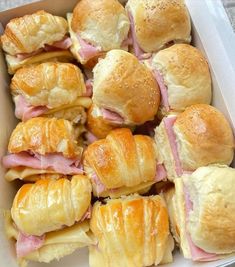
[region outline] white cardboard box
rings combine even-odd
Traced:
[[[193,29],[193,44],[203,51],[209,62],[213,81],[213,105],[223,112],[230,122],[234,130],[235,126],[235,35],[220,0],[185,0],[191,16]],[[7,73],[3,54],[0,50],[0,148],[0,158],[6,153],[9,137],[17,121],[14,116],[13,107],[9,90],[9,77]],[[53,14],[65,16],[66,12],[71,12],[77,1],[78,0],[45,0],[0,13],[0,21],[4,27],[10,19],[32,13],[38,10],[43,9]],[[16,259],[13,244],[7,240],[4,231],[3,219],[2,212],[0,212],[0,267],[17,267]],[[54,261],[49,264],[29,263],[33,267],[88,267],[88,253],[87,249],[81,249],[71,255],[64,258],[58,262]],[[0,210],[9,209],[17,187],[16,183],[9,183],[4,180],[4,170],[1,166],[0,171]],[[167,267],[187,267],[185,266],[202,267],[227,266],[235,262],[235,257],[230,257],[219,261],[207,263],[195,263],[184,259],[177,251],[174,255],[174,263],[163,266]]]

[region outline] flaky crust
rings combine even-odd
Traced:
[[[78,97],[86,95],[86,89],[82,72],[80,70],[77,66],[67,63],[55,63],[51,62],[49,63],[42,63],[42,64],[24,67],[18,70],[15,74],[11,81],[10,87],[12,92],[13,96],[22,95],[26,98],[27,103],[36,106],[43,106],[45,105],[51,108],[59,107],[62,105],[68,105],[74,103]]]
[[[234,196],[235,184],[235,170],[226,166],[210,166],[208,167],[201,167],[189,177],[183,177],[184,185],[188,191],[190,198],[193,203],[193,209],[190,213],[187,225],[187,228],[193,241],[197,246],[210,253],[222,254],[235,252],[235,227],[234,223],[235,219],[235,200]]]
[[[93,101],[98,107],[106,108],[117,113],[123,117],[125,124],[135,125],[144,123],[145,121],[152,120],[157,112],[160,100],[159,88],[151,72],[147,67],[140,63],[136,57],[129,53],[121,50],[113,50],[108,52],[105,58],[100,60],[94,69]]]
[[[97,247],[90,247],[89,262],[91,267],[118,267],[122,266],[137,267],[156,265],[160,263],[167,248],[167,242],[170,235],[169,232],[169,225],[167,211],[164,202],[160,196],[143,197],[137,196],[128,197],[114,200],[107,200],[107,204],[103,205],[99,202],[94,205],[92,212],[92,217],[90,223],[90,227],[98,241]]]
[[[187,108],[183,113],[179,114],[173,128],[175,132],[178,145],[179,154],[182,166],[184,170],[194,170],[201,166],[203,166],[214,163],[229,165],[232,161],[234,154],[234,140],[232,130],[224,115],[220,111],[213,107],[205,104],[196,104],[198,105],[193,105]]]
[[[121,126],[116,124],[112,124],[112,123],[106,120],[102,117],[102,114],[98,107],[96,105],[92,104],[87,113],[87,126],[88,130],[94,134],[97,138],[105,138],[113,129],[123,127]]]
[[[73,11],[73,16],[71,26],[72,30],[80,35],[82,39],[83,39],[95,46],[101,48],[102,51],[108,51],[112,49],[116,49],[121,48],[123,42],[127,37],[129,30],[129,21],[127,15],[123,6],[116,0],[98,0],[94,1],[90,0],[80,0],[76,6]]]
[[[163,77],[164,82],[167,88],[168,100],[171,111],[176,112],[181,112],[187,107],[191,105],[201,103],[210,104],[211,98],[211,80],[210,73],[207,61],[200,51],[196,48],[192,46],[185,44],[176,44],[168,48],[160,51],[153,57],[152,62],[152,68],[158,70]]]
[[[17,193],[14,199],[11,211],[11,214],[14,221],[19,230],[26,234],[40,236],[44,233],[60,229],[64,226],[71,226],[80,220],[88,209],[91,201],[91,187],[89,179],[85,176],[81,175],[77,175],[72,177],[71,181],[64,179],[60,179],[56,181],[50,180],[40,180],[33,184],[24,184]]]
[[[35,51],[47,44],[51,45],[53,42],[61,40],[64,37],[68,30],[68,26],[67,22],[64,18],[52,15],[42,10],[34,13],[30,15],[26,15],[22,17],[13,19],[7,24],[4,34],[1,37],[1,41],[3,50],[10,55],[15,55],[19,53],[30,53]]]
[[[129,0],[126,6],[127,11],[131,13],[133,17],[135,27],[135,31],[138,43],[142,49],[146,52],[155,52],[162,48],[166,44],[171,41],[180,42],[184,42],[189,43],[191,40],[190,34],[191,30],[190,18],[187,9],[183,0],[170,0],[172,1],[164,0]]]
[[[48,153],[62,153],[65,157],[70,158],[76,157],[81,154],[81,149],[77,145],[76,137],[74,129],[72,125],[69,121],[63,119],[47,118],[37,117],[24,122],[19,123],[14,130],[11,135],[8,147],[8,151],[11,153],[18,153],[24,151],[30,151],[34,153],[38,153],[44,155]]]
[[[100,180],[105,186],[107,190],[107,195],[109,195],[108,190],[123,187],[128,187],[130,188],[138,185],[142,183],[150,182],[154,183],[156,172],[157,156],[153,140],[149,136],[137,135],[133,136],[130,130],[126,128],[113,130],[105,139],[99,140],[88,146],[84,154],[84,169],[88,176],[92,180],[93,186],[93,193],[96,194],[96,187],[92,177],[94,173],[98,176]]]

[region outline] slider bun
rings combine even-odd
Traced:
[[[194,170],[199,167],[214,163],[229,165],[232,162],[234,154],[234,140],[232,130],[224,115],[220,111],[213,107],[205,104],[196,104],[198,105],[193,105],[187,108],[183,113],[179,114],[173,128],[176,135],[178,146],[179,155],[183,169],[186,170]]]
[[[198,169],[189,177],[185,177],[183,180],[186,187],[189,192],[190,199],[193,203],[193,210],[190,212],[187,227],[193,241],[197,246],[210,253],[223,254],[235,252],[235,200],[234,196],[235,188],[235,169],[224,166],[209,166],[207,167],[202,167]]]
[[[34,13],[30,15],[26,15],[22,17],[13,19],[7,24],[5,31],[1,38],[2,47],[5,52],[10,55],[15,55],[19,53],[30,53],[35,51],[41,48],[46,44],[50,45],[54,42],[62,39],[68,31],[68,26],[67,22],[64,18],[52,15],[42,10]]]
[[[97,239],[98,243],[97,247],[91,246],[89,256],[89,263],[91,267],[97,267],[110,266],[114,267],[127,266],[133,266],[137,267],[157,265],[162,261],[167,250],[171,254],[173,248],[172,243],[168,242],[170,237],[169,228],[168,216],[165,204],[163,200],[160,196],[142,197],[135,195],[113,200],[107,200],[107,204],[101,204],[101,202],[96,202],[93,208],[90,226],[91,230]]]
[[[101,182],[105,185],[107,191],[100,195],[104,197],[110,195],[110,189],[125,189],[128,194],[129,192],[126,188],[132,191],[133,187],[144,184],[144,188],[148,187],[156,181],[154,180],[156,173],[157,155],[153,141],[149,136],[137,135],[133,136],[130,130],[125,128],[117,129],[110,132],[106,139],[99,140],[89,145],[84,154],[84,168],[93,185],[93,193],[97,196],[96,185],[92,179],[94,174],[96,174]],[[138,191],[142,189],[141,186],[136,188]],[[118,191],[121,195],[122,190]]]
[[[129,0],[125,8],[132,14],[134,22],[137,41],[141,48],[146,52],[154,52],[159,50],[164,47],[167,43],[172,41],[177,42],[182,42],[189,43],[191,40],[190,31],[191,33],[191,27],[189,14],[183,0],[176,0],[172,1],[166,0]]]
[[[6,60],[8,68],[8,73],[13,75],[16,71],[24,66],[32,65],[33,64],[37,64],[45,62],[70,62],[74,61],[74,59],[72,53],[66,50],[60,50],[62,51],[57,51],[47,52],[43,52],[39,54],[29,57],[23,60],[18,60],[15,56],[7,55],[6,56]]]
[[[60,229],[64,226],[70,226],[82,219],[89,207],[91,199],[91,187],[89,179],[85,176],[81,175],[77,175],[72,177],[71,181],[63,178],[55,181],[51,180],[40,180],[33,184],[26,184],[21,187],[17,193],[14,199],[11,211],[12,217],[18,229],[25,234],[41,236],[44,233]]]
[[[11,153],[18,153],[24,151],[30,151],[34,153],[38,153],[42,155],[49,153],[62,153],[64,157],[71,158],[76,157],[81,154],[81,148],[77,146],[77,137],[74,129],[69,121],[62,119],[37,117],[24,122],[19,123],[14,130],[11,135],[8,147],[8,151]]]
[[[12,92],[13,96],[22,95],[26,98],[27,102],[28,103],[35,106],[47,106],[51,108],[56,108],[62,105],[67,105],[71,104],[75,102],[79,96],[85,95],[86,91],[86,87],[84,81],[83,75],[79,68],[73,64],[65,63],[57,63],[51,62],[49,63],[42,63],[42,64],[24,67],[17,71],[12,79],[10,87]]]
[[[201,103],[210,104],[211,98],[211,79],[208,64],[206,60],[200,51],[196,48],[192,46],[185,44],[176,44],[168,48],[160,51],[153,57],[152,62],[152,68],[158,70],[162,74],[167,90],[168,96],[168,100],[171,110],[175,112],[181,112],[187,107],[191,105]]]
[[[142,124],[146,121],[152,120],[157,112],[160,100],[160,95],[159,88],[151,72],[147,67],[140,63],[136,57],[129,53],[122,50],[112,50],[106,54],[105,58],[100,60],[93,70],[94,74],[93,95],[93,103],[99,107],[106,108],[117,113],[124,118],[124,123],[129,125]]]
[[[76,6],[73,11],[73,15],[71,25],[73,32],[78,33],[81,37],[81,38],[95,46],[101,48],[102,51],[108,51],[114,49],[121,48],[122,43],[127,37],[130,27],[128,18],[125,10],[123,6],[116,0],[80,0]]]
[[[91,234],[89,227],[89,223],[86,219],[86,221],[74,225],[57,231],[51,232],[45,234],[45,239],[43,245],[38,249],[26,255],[23,259],[28,260],[48,263],[53,260],[58,260],[67,255],[71,254],[77,249],[85,246],[94,244],[93,236]],[[19,232],[15,227],[14,223],[11,217],[10,211],[5,211],[5,227],[7,236],[10,240],[11,238],[17,241]]]
[[[101,110],[95,105],[93,103],[92,105],[88,111],[87,116],[87,126],[88,130],[94,134],[97,138],[105,138],[111,130],[121,127],[121,126],[118,125],[108,121],[103,118]]]

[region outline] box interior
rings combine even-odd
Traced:
[[[10,96],[9,87],[10,78],[8,74],[4,58],[2,51],[0,51],[0,88],[0,118],[1,124],[0,147],[0,158],[6,154],[9,137],[17,122],[14,116],[13,104]],[[17,267],[16,259],[13,244],[6,238],[4,229],[3,210],[11,208],[12,201],[19,184],[15,183],[9,183],[5,181],[4,176],[5,171],[1,166],[0,171],[1,180],[0,178],[0,266]],[[32,13],[38,10],[43,9],[53,14],[65,16],[67,12],[71,12],[78,0],[56,0],[56,6],[54,1],[46,0],[6,11],[0,13],[0,21],[4,27],[10,19]],[[235,111],[234,107],[231,115],[231,109],[228,109],[227,102],[224,97],[224,93],[219,85],[218,79],[215,68],[208,56],[207,50],[205,47],[205,43],[201,41],[200,35],[196,25],[192,17],[192,23],[193,45],[200,49],[208,59],[210,67],[213,83],[213,100],[212,104],[223,112],[230,122],[234,129],[235,123],[232,119]],[[55,261],[49,264],[37,263],[30,263],[29,266],[36,267],[44,267],[48,266],[53,267],[60,267],[64,266],[69,267],[73,267],[77,266],[82,267],[88,267],[88,249],[80,249],[71,255],[63,258],[59,262]],[[230,257],[219,261],[206,263],[193,263],[192,261],[186,260],[177,252],[174,253],[174,262],[163,266],[168,267],[179,266],[183,267],[190,266],[210,267],[215,266],[225,266],[234,261],[235,261],[235,257]],[[187,4],[190,0],[186,0]],[[201,0],[202,3],[205,0]]]

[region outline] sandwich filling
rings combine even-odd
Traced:
[[[56,41],[50,45],[48,44],[44,44],[44,46],[36,51],[34,51],[30,53],[19,53],[14,56],[20,61],[22,61],[26,59],[39,54],[43,52],[48,52],[64,50],[68,50],[72,44],[70,37],[66,36],[64,36],[64,38],[62,40]]]
[[[82,174],[83,172],[82,168],[80,166],[80,159],[78,158],[66,158],[60,153],[53,153],[49,154],[41,155],[37,153],[25,152],[19,152],[21,153],[14,154],[10,154],[3,157],[3,166],[6,168],[15,168],[21,166],[23,166],[35,169],[48,169],[65,175],[69,175]]]
[[[213,253],[209,253],[198,247],[194,244],[191,237],[189,232],[188,232],[186,227],[185,226],[186,235],[188,243],[190,248],[191,256],[193,261],[211,261],[216,260],[218,259],[217,255]],[[186,221],[185,225],[187,225],[187,221],[189,220],[190,213],[193,209],[193,204],[190,198],[189,192],[188,191],[186,187],[184,185],[184,189],[185,207],[186,217]]]

